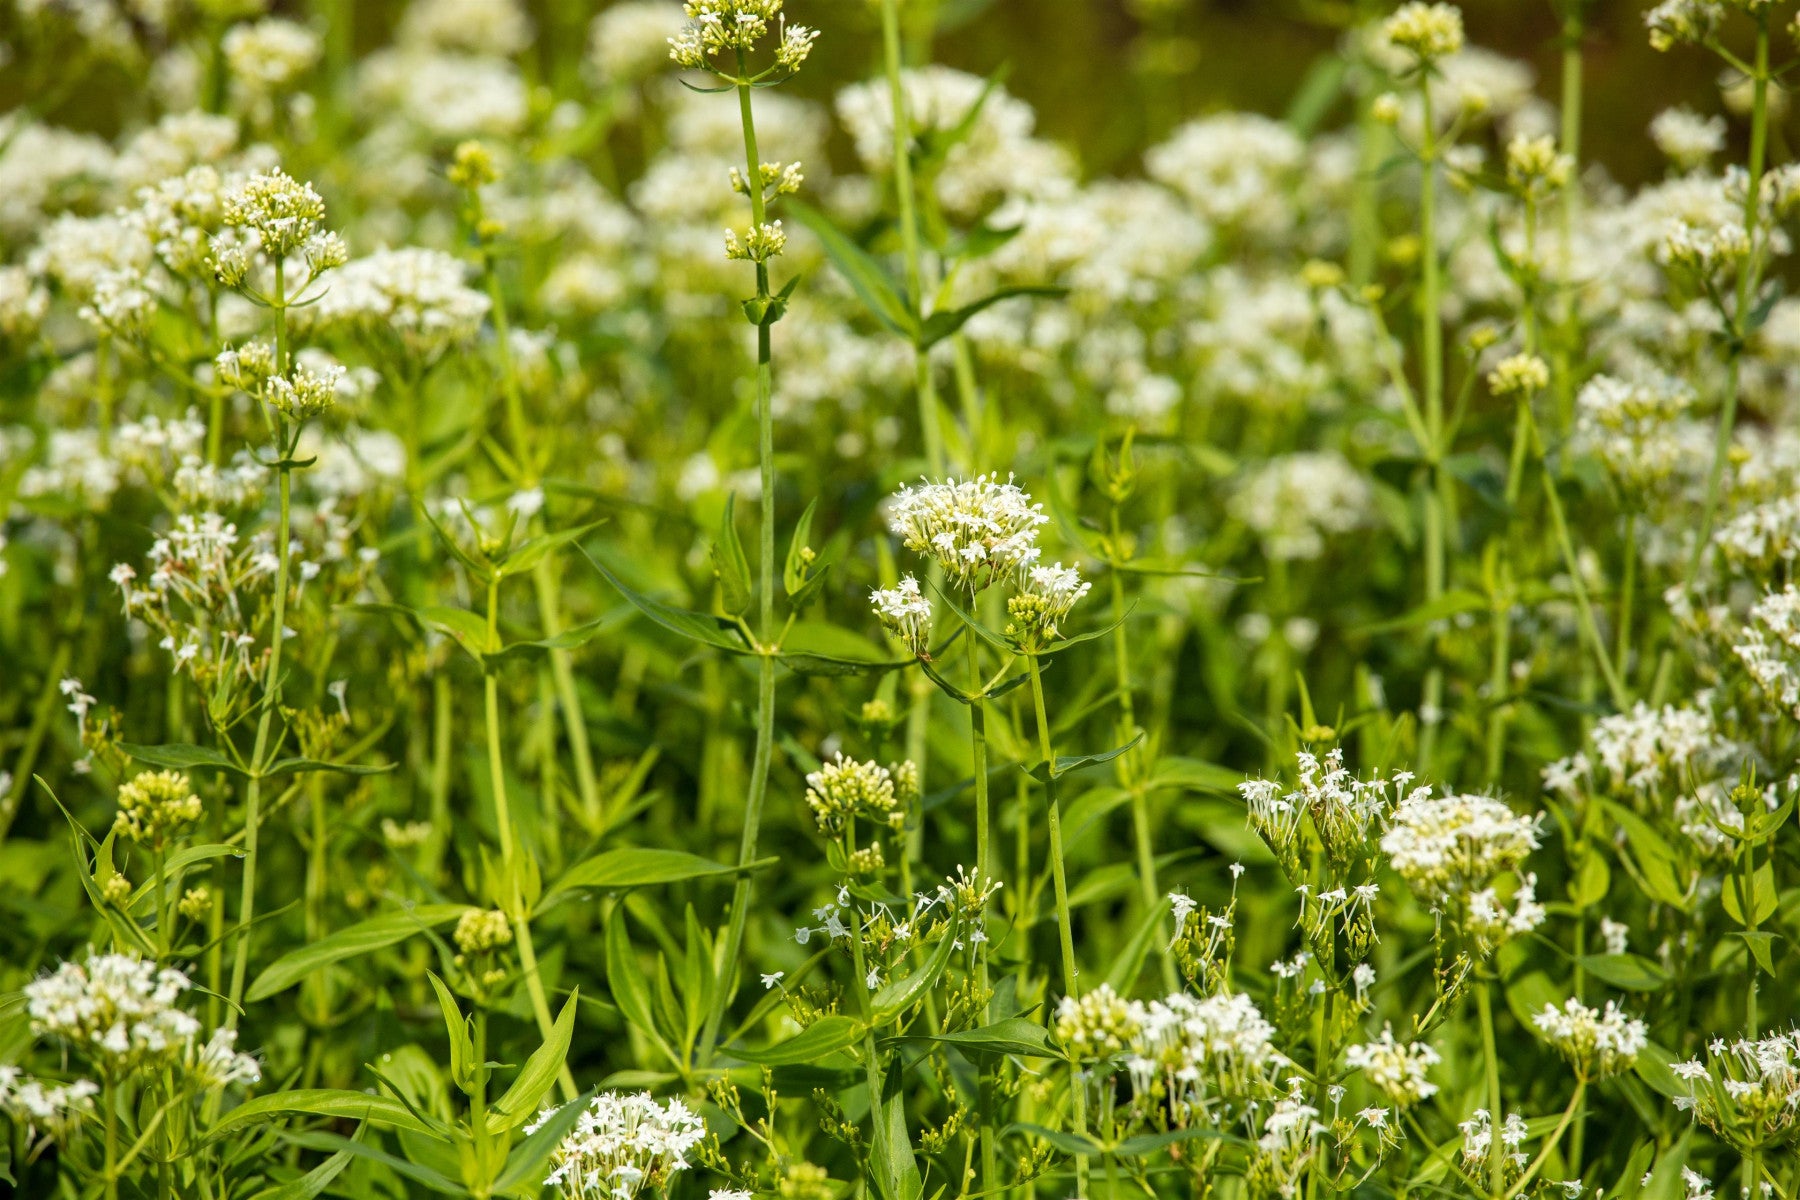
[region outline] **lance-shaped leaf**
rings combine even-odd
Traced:
[[[494,1185],[494,1194],[503,1195],[525,1184],[538,1185],[546,1172],[544,1167],[552,1150],[573,1128],[589,1101],[589,1096],[582,1096],[561,1105],[531,1134],[514,1147]]]
[[[813,675],[841,675],[879,673],[911,666],[916,659],[889,659],[875,643],[853,631],[823,622],[810,621],[796,623],[783,640],[780,660],[795,672]]]
[[[619,891],[637,887],[667,884],[714,876],[738,874],[741,869],[735,864],[721,863],[683,851],[657,848],[629,847],[605,851],[573,866],[548,889],[546,896],[573,889]],[[749,863],[743,870],[759,871],[780,861],[775,856]]]
[[[768,1066],[783,1066],[813,1063],[856,1043],[863,1036],[860,1024],[852,1018],[841,1014],[832,1014],[821,1018],[793,1037],[775,1046],[757,1049],[738,1046],[725,1046],[723,1053],[750,1063]]]
[[[370,776],[388,773],[396,769],[398,764],[361,764],[329,762],[305,757],[289,757],[275,761],[263,774],[264,779],[291,773],[326,772],[356,776]]]
[[[737,531],[735,520],[735,492],[726,498],[718,531],[711,550],[712,559],[720,584],[723,607],[731,614],[740,615],[748,609],[753,599],[751,571]]]
[[[1125,615],[1097,629],[1069,637],[1061,638],[1037,651],[1038,658],[1056,654],[1073,647],[1102,638],[1111,634],[1129,619],[1132,612],[1128,611]]]
[[[1062,1058],[1062,1053],[1050,1044],[1045,1029],[1037,1023],[1022,1017],[1011,1017],[985,1026],[943,1035],[920,1034],[891,1040],[895,1042],[906,1041],[922,1041],[954,1046],[966,1052],[997,1055],[1015,1055],[1025,1057]]]
[[[253,1196],[250,1200],[315,1200],[336,1178],[351,1161],[351,1151],[341,1150],[310,1171],[285,1183],[264,1189]],[[365,1127],[359,1125],[351,1140],[360,1143]]]
[[[638,593],[592,555],[582,548],[581,553],[589,562],[632,606],[659,626],[682,637],[731,653],[748,654],[750,650],[727,619],[676,608]]]
[[[1032,765],[1022,767],[1028,775],[1040,782],[1047,782],[1052,778],[1061,778],[1076,771],[1113,760],[1128,752],[1144,738],[1141,732],[1129,742],[1121,746],[1094,754],[1070,756],[1058,756],[1053,765],[1041,761]]]
[[[957,332],[974,316],[996,303],[1013,298],[1026,296],[1059,297],[1067,294],[1067,288],[1049,286],[1013,286],[1002,288],[967,305],[955,309],[936,312],[925,319],[915,343],[923,351]]]
[[[366,1121],[381,1126],[435,1136],[440,1132],[422,1121],[400,1101],[389,1096],[339,1089],[301,1089],[278,1092],[253,1098],[224,1114],[213,1126],[207,1138],[208,1142],[217,1142],[242,1129],[273,1119],[304,1115]]]
[[[471,906],[455,904],[417,905],[363,921],[285,954],[274,962],[252,983],[245,996],[246,1002],[254,1003],[279,993],[325,966],[396,944],[422,931],[449,923],[471,910]]]
[[[529,1058],[508,1090],[495,1103],[488,1115],[488,1132],[497,1133],[518,1127],[530,1120],[562,1070],[568,1054],[577,1007],[578,989],[571,994],[545,1040]]]
[[[120,742],[118,748],[135,760],[154,767],[182,771],[205,770],[219,770],[242,776],[249,773],[220,751],[192,744],[178,743],[151,746]]]
[[[788,200],[785,207],[819,239],[829,259],[873,316],[893,332],[914,342],[919,335],[919,326],[912,303],[882,265],[820,212],[801,202]]]
[[[872,1022],[877,1028],[896,1019],[920,1000],[945,972],[955,947],[956,939],[950,936],[944,936],[923,965],[903,978],[890,982],[877,991],[872,1001],[873,1013]]]
[[[498,575],[511,577],[525,574],[555,551],[578,541],[600,526],[603,522],[594,522],[530,539],[511,550],[495,569]]]

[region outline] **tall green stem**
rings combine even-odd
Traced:
[[[1502,1102],[1492,1005],[1492,982],[1480,979],[1476,989],[1476,994],[1484,1057],[1490,1119],[1490,1145],[1489,1162],[1491,1195],[1499,1197],[1504,1189],[1504,1151],[1501,1133],[1503,1123]]]
[[[1444,451],[1444,379],[1440,293],[1440,265],[1436,230],[1438,142],[1431,101],[1429,73],[1421,67],[1419,81],[1423,120],[1419,222],[1421,277],[1418,317],[1424,398],[1424,422],[1428,445],[1422,448],[1428,463],[1424,508],[1425,566],[1425,603],[1430,606],[1441,598],[1445,584],[1445,526],[1440,464]],[[1428,769],[1442,715],[1444,676],[1433,647],[1421,699],[1420,770]]]
[[[541,1034],[548,1039],[554,1026],[535,953],[529,918],[519,886],[518,865],[502,751],[497,672],[490,666],[484,672],[484,700],[487,750],[492,795],[502,860],[503,900],[515,934],[527,990]],[[497,623],[498,577],[491,579],[488,586],[487,621],[488,645],[497,650],[499,643]],[[559,1073],[559,1084],[565,1100],[572,1100],[579,1093],[566,1063]]]
[[[774,469],[770,325],[765,321],[757,327],[758,356],[755,375],[761,496],[759,542],[757,717],[752,773],[740,841],[738,874],[734,886],[719,983],[704,1026],[699,1049],[702,1062],[710,1058],[727,1005],[733,993],[752,890],[748,866],[756,857],[762,811],[766,800],[774,737],[775,646],[774,589],[776,483]],[[748,190],[754,229],[760,229],[767,219],[752,105],[752,87],[746,82],[737,87],[746,157]],[[756,262],[757,299],[766,304],[770,297],[767,263]],[[748,78],[744,55],[738,52],[738,78]]]
[[[273,419],[278,478],[277,568],[272,607],[271,644],[245,796],[244,871],[230,987],[225,1016],[226,1028],[236,1031],[246,981],[255,904],[255,891],[258,862],[262,771],[266,770],[272,719],[280,707],[282,655],[285,637],[287,595],[289,590],[291,545],[291,445],[286,419],[277,413]],[[286,375],[292,367],[287,325],[284,265],[278,257],[274,265],[273,308],[276,370]]]
[[[1040,749],[1044,761],[1049,847],[1064,979],[1065,994],[1071,998],[1079,997],[1078,970],[1072,934],[1053,743],[1042,684],[1039,659],[1034,655],[1028,658]],[[1071,1064],[1071,1122],[1076,1134],[1086,1134],[1086,1105],[1085,1084],[1078,1064]],[[1087,1165],[1085,1159],[1077,1159],[1077,1196],[1085,1196],[1087,1191]]]

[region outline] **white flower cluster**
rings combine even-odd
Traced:
[[[99,1085],[83,1078],[66,1084],[49,1083],[27,1076],[16,1066],[0,1065],[0,1112],[33,1133],[40,1129],[53,1140],[62,1142],[94,1113],[94,1098],[100,1093]]]
[[[930,601],[924,596],[916,577],[907,574],[891,589],[873,589],[870,594],[870,599],[878,619],[888,633],[900,640],[915,657],[928,657],[930,650],[932,611]]]
[[[1269,196],[1291,192],[1305,159],[1305,147],[1290,125],[1255,114],[1224,114],[1190,121],[1145,154],[1145,172],[1183,196],[1200,216],[1211,224],[1262,235],[1284,234],[1295,218],[1291,205],[1267,203]]]
[[[145,1068],[186,1067],[207,1088],[261,1077],[255,1060],[234,1050],[235,1032],[220,1028],[209,1041],[201,1041],[201,1022],[176,1004],[193,986],[185,974],[130,953],[90,954],[84,962],[64,962],[57,970],[26,985],[24,994],[33,1034],[60,1039],[106,1074],[116,1075]]]
[[[1676,1098],[1677,1107],[1691,1112],[1698,1121],[1736,1146],[1775,1145],[1800,1131],[1800,1028],[1754,1040],[1742,1039],[1729,1043],[1721,1039],[1708,1044],[1704,1057],[1673,1064],[1672,1071],[1689,1087],[1689,1095]]]
[[[1751,678],[1771,701],[1800,718],[1800,669],[1796,669],[1795,654],[1800,651],[1800,591],[1791,583],[1781,591],[1767,594],[1752,607],[1740,640],[1732,646],[1733,653]]]
[[[1492,1116],[1486,1108],[1477,1108],[1469,1119],[1458,1124],[1463,1135],[1462,1158],[1466,1167],[1484,1169],[1489,1160],[1493,1137]],[[1507,1166],[1512,1173],[1522,1171],[1529,1159],[1522,1148],[1528,1133],[1527,1123],[1517,1112],[1506,1114],[1500,1132],[1502,1152]]]
[[[1009,479],[1003,483],[995,476],[981,475],[972,480],[927,481],[918,487],[906,486],[889,502],[889,526],[906,548],[934,560],[943,571],[947,585],[972,595],[1004,576],[1024,576],[1038,561],[1037,531],[1050,520],[1043,509]]]
[[[1295,789],[1284,792],[1279,780],[1250,780],[1239,783],[1239,790],[1248,805],[1250,822],[1259,834],[1280,850],[1291,846],[1308,816],[1328,852],[1337,861],[1362,850],[1374,832],[1385,829],[1390,814],[1413,778],[1410,773],[1360,780],[1344,766],[1342,748],[1332,748],[1322,761],[1309,751],[1298,752]],[[1409,794],[1422,800],[1430,797],[1430,786],[1422,786]]]
[[[605,1090],[594,1097],[578,1119],[575,1128],[551,1153],[552,1168],[544,1181],[546,1187],[554,1187],[571,1200],[591,1200],[596,1197],[629,1200],[643,1192],[661,1193],[672,1176],[689,1167],[686,1155],[702,1142],[706,1123],[678,1097],[661,1104],[646,1092],[632,1094]],[[534,1133],[549,1113],[526,1128]]]
[[[1380,845],[1394,867],[1413,889],[1435,904],[1471,896],[1498,875],[1514,870],[1539,844],[1539,818],[1519,816],[1498,798],[1482,795],[1452,795],[1434,798],[1422,791],[1406,797],[1398,807]]]
[[[1273,1046],[1274,1029],[1247,994],[1226,992],[1199,999],[1180,992],[1150,1003],[1132,1002],[1128,1020],[1137,1027],[1126,1063],[1136,1094],[1168,1103],[1178,1122],[1224,1124],[1245,1112],[1245,1106],[1265,1095],[1289,1060]]]
[[[1108,983],[1103,983],[1078,998],[1065,995],[1059,1003],[1054,1027],[1056,1039],[1073,1057],[1083,1060],[1105,1059],[1121,1053],[1139,1037],[1140,1029],[1132,1005],[1119,996]]]
[[[1590,744],[1609,785],[1640,793],[1652,792],[1669,782],[1679,783],[1692,779],[1695,771],[1716,770],[1734,747],[1720,735],[1711,713],[1700,707],[1667,705],[1655,710],[1640,700],[1628,713],[1613,714],[1598,721],[1590,735]],[[1574,794],[1583,781],[1592,779],[1595,765],[1587,753],[1578,753],[1545,766],[1542,776],[1547,789]]]
[[[1366,1080],[1398,1108],[1404,1108],[1430,1097],[1438,1091],[1438,1085],[1427,1079],[1428,1070],[1442,1061],[1435,1049],[1423,1042],[1404,1043],[1396,1040],[1389,1025],[1375,1041],[1349,1046],[1345,1052],[1345,1063],[1350,1069],[1362,1071]]]
[[[1665,374],[1652,373],[1630,380],[1600,374],[1584,385],[1577,398],[1575,446],[1597,457],[1620,482],[1631,489],[1646,490],[1677,484],[1704,468],[1710,451],[1694,438],[1688,417],[1696,401],[1694,389],[1684,381]]]
[[[1630,1068],[1648,1043],[1647,1025],[1641,1020],[1630,1016],[1609,999],[1603,1010],[1596,1010],[1571,997],[1561,1008],[1548,1004],[1532,1017],[1532,1024],[1551,1046],[1571,1062],[1580,1078],[1591,1081],[1605,1078]]]

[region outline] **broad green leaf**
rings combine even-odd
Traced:
[[[1779,939],[1779,935],[1766,931],[1737,931],[1734,935],[1744,941],[1753,959],[1764,972],[1773,978],[1776,973],[1773,961],[1772,951],[1773,943]]]
[[[879,1190],[893,1200],[920,1200],[923,1187],[922,1178],[911,1140],[904,1106],[908,1092],[902,1085],[902,1073],[896,1066],[887,1075],[876,1128],[874,1165]]]
[[[221,857],[243,857],[245,852],[242,848],[226,844],[212,843],[184,847],[168,857],[164,865],[165,878],[171,878],[197,863]],[[142,884],[133,892],[127,907],[133,907],[151,895],[156,880],[152,879]]]
[[[1037,651],[1037,656],[1041,658],[1053,655],[1082,644],[1094,641],[1110,635],[1128,620],[1131,614],[1127,612],[1124,616],[1094,630],[1073,636],[1061,638]]]
[[[1170,788],[1233,796],[1237,796],[1237,786],[1245,779],[1241,773],[1203,760],[1187,757],[1172,756],[1159,759],[1150,776],[1150,783],[1153,788]]]
[[[423,624],[449,636],[478,662],[490,647],[486,618],[469,610],[443,605],[425,605],[414,610]]]
[[[490,1110],[487,1123],[490,1133],[497,1133],[518,1127],[528,1122],[535,1113],[566,1063],[577,1008],[578,992],[577,988],[570,995],[546,1039],[528,1059],[511,1085]]]
[[[862,1037],[862,1027],[852,1018],[838,1013],[822,1017],[788,1040],[771,1047],[756,1049],[734,1046],[725,1047],[722,1052],[747,1062],[767,1066],[782,1066],[812,1063],[854,1044]]]
[[[1778,894],[1775,885],[1772,864],[1765,862],[1757,867],[1750,879],[1746,880],[1741,873],[1734,872],[1724,878],[1720,894],[1721,904],[1728,916],[1742,926],[1765,922],[1775,912],[1778,905]]]
[[[808,504],[793,531],[784,564],[783,573],[784,588],[791,598],[808,585],[809,568],[802,557],[802,551],[810,548],[811,527],[818,504],[816,495]]]
[[[158,768],[185,771],[208,769],[221,770],[242,776],[249,774],[220,751],[192,744],[178,743],[153,746],[119,742],[118,748],[133,759]]]
[[[1117,992],[1124,995],[1131,994],[1133,984],[1148,957],[1150,947],[1161,936],[1163,916],[1168,906],[1167,898],[1159,897],[1157,902],[1144,914],[1132,936],[1117,956],[1105,980]]]
[[[720,863],[684,851],[643,847],[629,847],[605,851],[573,866],[547,890],[546,896],[573,889],[614,891],[740,873],[736,864]],[[776,856],[750,863],[744,870],[757,871],[775,865],[779,860]]]
[[[918,337],[919,327],[912,303],[882,265],[833,224],[828,217],[808,205],[789,199],[785,207],[819,239],[829,259],[873,316],[893,332],[913,341]]]
[[[466,905],[440,904],[416,906],[363,921],[285,954],[273,963],[252,983],[245,996],[246,1003],[255,1003],[277,994],[325,966],[396,944],[426,929],[443,925],[459,918],[472,907]]]
[[[745,654],[751,652],[726,619],[675,608],[636,592],[602,563],[582,548],[581,553],[598,572],[634,607],[661,627],[682,637],[732,653]]]
[[[1672,1053],[1658,1043],[1650,1042],[1640,1052],[1633,1065],[1633,1072],[1654,1090],[1666,1098],[1672,1099],[1690,1095],[1690,1088],[1678,1079],[1670,1067],[1675,1060]]]
[[[1587,972],[1608,985],[1622,990],[1650,992],[1666,987],[1669,982],[1668,976],[1652,961],[1639,955],[1623,953],[1583,956],[1578,961]]]

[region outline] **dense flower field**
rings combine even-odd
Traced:
[[[1800,20],[1774,0],[1661,0],[1632,29],[1657,52],[1720,72],[1716,91],[1671,96],[1646,132],[1667,168],[1634,186],[1582,149],[1589,0],[1514,0],[1521,17],[1559,35],[1559,78],[1476,46],[1448,3],[1292,5],[1335,29],[1336,52],[1292,69],[1288,114],[1179,113],[1112,174],[1044,135],[997,59],[978,75],[931,61],[971,6],[925,0],[410,1],[403,7],[237,0],[1,0],[0,279],[0,1192],[46,1200],[505,1197],[848,1200],[1106,1197],[1800,1200],[1800,869],[1791,817],[1800,794],[1800,300],[1785,296],[1800,190],[1786,87]],[[1131,0],[1139,69],[1191,72],[1193,0]]]

